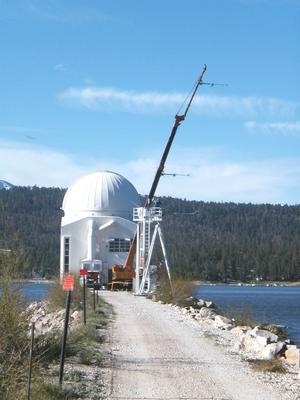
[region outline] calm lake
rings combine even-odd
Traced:
[[[215,302],[219,307],[225,311],[229,311],[234,313],[235,310],[245,309],[250,311],[257,322],[262,323],[266,322],[280,325],[284,325],[288,327],[288,334],[290,338],[294,340],[297,345],[300,346],[300,287],[276,287],[256,286],[218,285],[196,285],[194,291],[194,296]],[[20,284],[22,292],[28,303],[35,300],[42,300],[47,294],[51,284],[46,282],[36,283],[29,282]]]
[[[29,303],[33,301],[38,301],[42,300],[47,296],[49,288],[51,287],[51,283],[47,282],[41,282],[28,282],[15,284],[20,288],[22,294],[24,297],[27,303]]]
[[[210,300],[216,303],[219,307],[225,311],[231,311],[245,309],[250,311],[257,322],[262,323],[268,322],[280,325],[284,325],[288,327],[288,335],[296,344],[300,346],[300,287],[286,287],[276,286],[278,287],[254,286],[220,285],[196,285],[194,295],[205,300]]]

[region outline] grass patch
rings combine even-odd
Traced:
[[[28,354],[29,350],[28,329],[28,315],[25,315],[23,307],[24,302],[18,287],[12,287],[13,267],[8,259],[7,262],[0,266],[0,287],[1,291],[0,302],[0,325],[1,329],[0,342],[0,398],[8,400],[13,399],[21,399],[24,388],[26,384],[28,367]]]
[[[61,349],[62,334],[59,330],[55,332],[52,332],[45,335],[42,335],[35,338],[34,349],[34,355],[35,361],[42,365],[46,365],[53,361],[58,360],[60,355]]]
[[[78,359],[81,364],[86,365],[95,365],[100,366],[102,363],[104,357],[103,357],[102,353],[98,352],[96,352],[94,348],[87,346],[81,349],[78,354]]]
[[[77,399],[80,397],[75,391],[71,385],[65,385],[61,386],[57,384],[40,382],[36,382],[36,383],[32,385],[31,396],[31,400],[70,400]]]
[[[78,362],[85,365],[94,365],[92,364],[100,365],[103,359],[103,355],[96,349],[96,344],[103,342],[103,336],[99,332],[99,327],[103,328],[106,317],[99,309],[99,313],[95,313],[90,315],[87,320],[87,324],[79,326],[78,328],[70,333],[69,338],[67,344],[67,356],[74,356],[78,358]]]
[[[286,368],[280,359],[273,359],[271,360],[249,360],[249,362],[252,368],[257,372],[262,372],[264,373],[269,372],[281,374],[284,374],[288,372]]]
[[[26,398],[30,338],[28,326],[30,315],[24,312],[24,301],[18,288],[12,285],[13,269],[8,259],[6,264],[0,262],[0,287],[1,291],[0,302],[0,326],[3,333],[0,337],[0,399],[11,400]],[[66,384],[62,386],[54,384],[50,379],[58,379],[58,375],[50,378],[48,367],[50,363],[58,364],[61,350],[62,336],[62,331],[53,331],[45,335],[36,336],[34,344],[31,400],[45,400],[76,399],[80,397],[76,388]],[[87,289],[87,326],[80,325],[68,332],[67,351],[67,356],[74,355],[77,361],[83,364],[101,365],[103,358],[98,345],[103,339],[103,332],[99,334],[106,324],[106,310],[108,306],[102,299],[98,300],[95,314],[92,309],[93,300],[91,292]],[[55,311],[65,307],[67,293],[62,290],[61,283],[58,281],[51,286],[49,297],[49,311]],[[75,289],[72,295],[72,309],[82,310],[82,288],[79,284],[79,280],[76,280]],[[82,378],[75,372],[72,380],[78,382]],[[73,363],[72,359],[66,359],[66,362]]]
[[[77,369],[73,369],[66,374],[65,373],[65,377],[68,381],[79,382],[83,379],[84,375],[85,376],[81,370]]]
[[[258,324],[254,316],[253,310],[251,306],[247,305],[242,308],[237,308],[232,306],[228,309],[227,310],[225,314],[227,316],[235,321],[236,325],[241,326],[248,326],[252,328],[256,327]]]
[[[193,290],[193,284],[189,281],[182,279],[173,279],[172,284],[173,291],[172,291],[170,283],[167,277],[163,275],[160,277],[156,296],[156,300],[174,304],[181,306],[185,306],[186,300],[192,296]]]
[[[49,290],[47,298],[49,303],[48,307],[50,311],[55,311],[60,308],[65,308],[66,302],[66,291],[63,290],[60,280],[56,280],[51,286]],[[76,276],[75,280],[74,289],[72,293],[72,297],[71,306],[72,309],[83,310],[83,289],[78,278]],[[87,305],[91,304],[91,300],[92,296],[91,292],[86,287]]]

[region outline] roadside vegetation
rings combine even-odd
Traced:
[[[284,374],[288,372],[287,368],[286,367],[280,359],[276,358],[275,359],[269,360],[248,360],[251,366],[256,372],[260,372],[264,373],[269,372],[273,373]]]
[[[244,305],[240,307],[230,306],[223,314],[232,319],[233,319],[237,326],[248,326],[252,328],[253,328],[259,324],[254,316],[252,305]]]
[[[28,325],[26,315],[24,319],[24,302],[17,287],[12,287],[12,280],[14,276],[13,271],[13,267],[10,260],[8,256],[1,266],[0,285],[1,292],[0,303],[0,325],[1,329],[0,340],[0,399],[10,399],[23,398],[19,395],[22,391],[22,388],[26,381],[28,362],[28,357],[29,343],[27,334],[28,330]]]
[[[66,292],[63,291],[61,283],[59,279],[56,279],[51,286],[48,293],[47,299],[49,304],[48,305],[50,311],[56,310],[60,308],[64,308],[66,303]],[[82,288],[80,284],[79,279],[75,279],[74,289],[72,293],[72,300],[71,307],[72,309],[81,310],[83,309],[83,301]],[[90,291],[86,287],[86,294],[88,298],[87,300],[90,304],[92,300],[92,295]]]
[[[87,324],[83,325],[82,318],[78,321],[78,325],[68,333],[68,337],[66,353],[64,382],[62,386],[58,385],[59,364],[62,336],[62,331],[55,331],[44,335],[36,336],[34,344],[32,379],[30,400],[53,400],[85,398],[90,399],[99,398],[99,387],[92,389],[98,392],[92,393],[88,385],[89,381],[86,377],[85,367],[101,366],[104,359],[103,350],[103,344],[108,315],[111,311],[106,303],[100,298],[96,304],[96,309],[94,313],[91,292],[87,290],[88,297],[87,302]],[[0,342],[0,400],[20,400],[27,399],[27,385],[30,341],[29,324],[30,315],[24,311],[25,303],[18,288],[14,286],[13,279],[17,278],[14,273],[14,267],[9,256],[0,266],[0,288],[1,292],[0,299],[0,325],[1,329]],[[66,294],[57,281],[52,287],[49,294],[49,307],[51,311],[58,310],[65,307]],[[77,281],[74,289],[72,306],[73,310],[82,310],[82,289]]]
[[[157,288],[157,292],[155,296],[155,300],[178,305],[181,306],[185,306],[187,299],[191,297],[193,292],[193,286],[192,282],[184,279],[178,278],[173,278],[171,284],[165,271],[160,271],[158,283]]]
[[[75,329],[69,332],[67,344],[64,374],[64,381],[62,386],[58,385],[59,358],[60,356],[61,336],[47,335],[43,337],[44,345],[50,349],[41,359],[39,371],[34,375],[31,400],[71,400],[79,398],[84,399],[99,399],[99,382],[92,382],[93,374],[92,376],[91,367],[99,367],[103,365],[105,357],[102,346],[105,336],[105,329],[107,322],[107,313],[109,310],[107,305],[102,301],[97,306],[95,314],[90,306],[86,325],[81,324]],[[97,378],[97,372],[93,377]]]

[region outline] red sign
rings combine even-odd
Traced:
[[[73,291],[74,287],[74,276],[70,275],[65,275],[63,281],[63,290],[68,291]]]
[[[80,269],[80,276],[87,276],[87,270],[85,269]]]

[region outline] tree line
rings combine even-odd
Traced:
[[[251,204],[221,203],[183,200],[170,197],[161,197],[160,201],[163,209],[163,220],[162,224],[169,258],[172,269],[177,276],[189,279],[202,279],[214,281],[226,281],[235,280],[244,281],[257,279],[270,280],[300,280],[300,206],[261,204],[257,205]],[[31,277],[37,274],[48,277],[59,274],[60,223],[62,215],[61,207],[65,190],[58,188],[14,187],[9,190],[0,190],[0,249],[10,249],[10,253],[0,251],[0,266],[9,253],[21,278]]]

